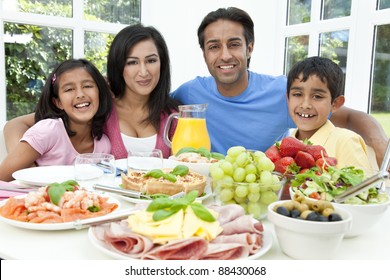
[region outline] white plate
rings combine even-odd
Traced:
[[[28,229],[33,230],[40,230],[49,231],[64,230],[75,229],[74,224],[74,222],[56,223],[33,223],[23,222],[6,218],[0,215],[0,221],[2,221],[8,224],[16,227]],[[118,207],[112,212],[103,216],[108,216],[116,212],[120,207],[120,202],[116,199],[110,196],[106,196],[109,197],[108,203],[109,202],[118,204]],[[2,200],[4,201],[0,201],[0,206],[3,206],[5,204],[7,200]],[[14,198],[22,198],[26,196],[27,195],[23,195],[21,196],[17,196]],[[89,219],[85,219],[82,221],[87,221],[91,219],[93,218]]]
[[[89,239],[94,246],[102,252],[115,259],[124,260],[134,259],[119,251],[115,250],[108,245],[104,242],[96,238],[96,237],[92,229],[93,228],[89,228],[88,235]],[[246,259],[250,260],[257,259],[265,254],[271,249],[272,245],[272,234],[269,230],[265,229],[264,228],[263,237],[263,247],[255,254],[248,256]]]
[[[40,186],[45,186],[51,183],[56,182],[63,182],[69,180],[74,180],[74,169],[73,165],[58,165],[56,166],[42,166],[23,169],[14,172],[12,175],[15,179],[23,183],[31,185]]]

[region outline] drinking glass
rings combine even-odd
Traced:
[[[163,160],[162,151],[158,149],[154,149],[151,151],[128,151],[127,164],[128,169],[130,170],[146,172],[151,170],[154,169],[162,169],[163,165]]]
[[[79,183],[81,187],[87,188],[92,188],[92,184],[98,183],[107,185],[111,185],[115,183],[116,171],[115,160],[114,156],[110,154],[100,153],[86,153],[77,155],[74,164],[75,180]]]

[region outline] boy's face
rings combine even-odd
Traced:
[[[311,75],[305,82],[301,81],[303,75],[299,75],[299,78],[294,80],[287,97],[288,107],[289,113],[292,119],[298,128],[297,138],[302,140],[310,138],[319,128],[325,124],[330,113],[339,107],[338,105],[337,98],[332,104],[331,95],[326,83],[322,82],[320,78],[315,75]]]

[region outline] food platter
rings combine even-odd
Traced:
[[[100,240],[96,237],[92,228],[89,228],[88,233],[88,237],[93,246],[105,254],[115,259],[122,260],[134,260],[134,259],[123,253],[108,246],[107,244]],[[246,259],[248,260],[252,260],[257,259],[264,255],[271,249],[272,245],[272,234],[269,230],[265,229],[264,228],[263,237],[263,245],[261,249],[256,253],[247,257]]]
[[[150,201],[146,199],[135,198],[127,196],[120,195],[114,194],[117,196],[126,201],[133,203],[142,203]],[[204,195],[200,197],[197,198],[202,201],[208,198],[212,195],[212,191],[211,186],[209,180],[208,180],[207,184],[204,190]],[[126,171],[127,168],[127,163],[126,159],[118,159],[120,160],[116,160],[116,167]],[[179,163],[176,163],[171,160],[167,159],[163,159],[163,167],[166,168],[173,168]],[[118,189],[120,189],[120,186],[119,186],[122,182],[120,177],[116,177],[115,181],[118,185]]]
[[[64,230],[75,229],[75,225],[73,221],[72,222],[56,223],[33,223],[23,222],[11,219],[6,218],[0,215],[0,221],[16,227],[21,228],[33,230],[51,231]],[[105,195],[101,195],[104,196],[109,197],[108,202],[111,203],[116,203],[118,206],[115,210],[108,214],[103,216],[109,217],[110,215],[114,215],[118,210],[120,207],[120,203],[116,198],[109,196]],[[8,200],[2,200],[4,201],[0,201],[0,207],[4,205],[7,201]],[[27,195],[22,195],[20,196],[15,196],[15,198],[23,198]],[[83,221],[86,221],[94,219],[92,218],[88,219],[84,219]]]

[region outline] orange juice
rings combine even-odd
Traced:
[[[209,150],[211,149],[211,145],[209,136],[206,124],[206,119],[202,118],[178,118],[178,122],[177,127],[172,140],[172,153],[175,154],[182,148],[187,147],[199,148],[203,147]]]

